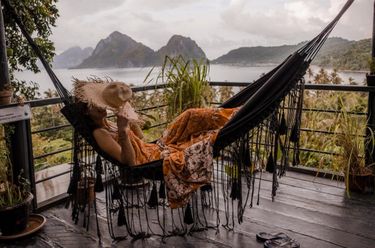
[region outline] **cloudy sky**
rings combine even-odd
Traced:
[[[60,16],[52,38],[59,53],[72,46],[95,47],[98,41],[116,30],[128,35],[134,39],[156,50],[167,43],[168,39],[175,33],[193,38],[202,48],[209,59],[213,59],[235,48],[245,46],[294,44],[311,38],[321,30],[336,14],[346,0],[202,0],[59,0],[58,5]],[[331,36],[338,36],[352,40],[356,40],[370,37],[372,30],[373,0],[356,0],[338,24]]]

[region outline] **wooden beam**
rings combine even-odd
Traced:
[[[9,84],[10,83],[8,67],[7,58],[7,54],[5,36],[5,31],[3,14],[2,9],[3,11],[1,0],[0,1],[0,50],[0,90],[4,89],[5,85]]]

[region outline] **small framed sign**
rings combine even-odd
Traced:
[[[8,107],[4,108],[0,108],[0,124],[8,123],[13,122],[30,119],[32,114],[31,113],[31,109],[29,105],[27,104],[26,104],[22,106],[21,105]]]

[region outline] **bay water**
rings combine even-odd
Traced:
[[[72,83],[74,78],[84,80],[90,77],[109,78],[118,81],[124,82],[138,86],[144,85],[146,76],[150,73],[147,81],[153,80],[148,84],[155,84],[157,76],[160,72],[160,67],[144,67],[140,68],[116,68],[94,69],[53,69],[59,79],[68,90],[72,90]],[[220,65],[210,65],[209,76],[210,81],[246,82],[251,82],[259,78],[263,74],[273,69],[274,65],[258,66],[242,66]],[[32,81],[39,84],[41,93],[50,89],[54,89],[53,85],[46,72],[43,69],[41,72],[36,74],[30,71],[17,72],[15,77],[21,80]],[[364,83],[365,77],[365,72],[339,72],[339,76],[343,79],[343,84],[349,84],[349,78],[353,78],[360,85]],[[317,73],[320,68],[316,66],[312,66],[313,73]],[[327,68],[328,73],[332,71]],[[307,78],[307,81],[312,79]]]

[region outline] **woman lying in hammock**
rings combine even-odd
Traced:
[[[168,193],[168,198],[172,208],[179,207],[187,203],[192,192],[201,186],[210,182],[213,168],[212,147],[219,130],[230,118],[236,109],[210,108],[199,108],[187,110],[178,116],[167,128],[160,139],[155,143],[148,143],[143,141],[143,135],[139,126],[142,122],[132,107],[129,102],[132,96],[132,90],[128,85],[118,82],[106,82],[93,80],[88,82],[76,80],[74,91],[76,102],[85,104],[87,114],[93,122],[94,128],[93,135],[99,147],[122,164],[130,166],[135,166],[156,160],[163,159],[163,171]],[[117,117],[117,125],[106,120],[108,110],[113,111]]]

